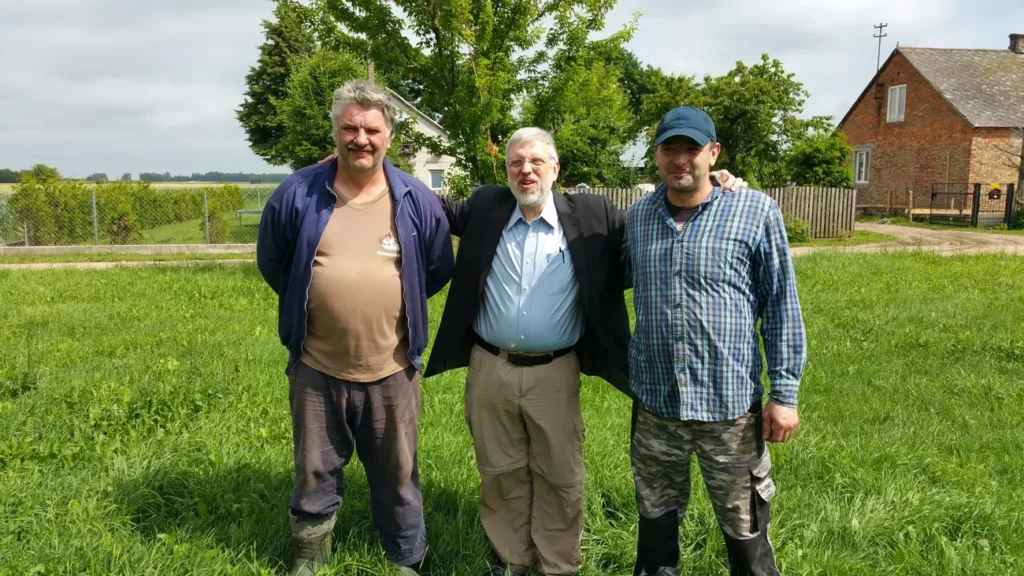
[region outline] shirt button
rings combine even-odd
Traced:
[[[681,304],[680,302],[676,302],[674,305],[674,308],[679,309],[681,308]]]
[[[526,310],[525,312],[524,310],[522,313],[523,316],[526,316],[527,314]]]
[[[678,269],[675,273],[676,278],[677,277],[681,277],[682,275],[681,271],[679,270]]]
[[[525,335],[521,335],[520,337],[522,341],[523,340],[525,339]]]
[[[528,260],[527,259],[526,264],[531,264],[531,262],[532,261]]]
[[[524,285],[524,290],[528,290],[529,286],[528,285]]]

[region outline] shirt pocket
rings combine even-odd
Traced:
[[[698,246],[685,247],[683,256],[685,273],[688,281],[699,286],[726,284],[730,282],[732,275],[729,250],[723,247],[709,246],[702,248]]]

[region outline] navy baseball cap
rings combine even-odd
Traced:
[[[673,109],[664,115],[656,130],[654,145],[658,146],[668,139],[677,136],[684,136],[697,142],[700,146],[704,146],[713,141],[718,141],[713,121],[704,111],[688,106],[683,106]]]

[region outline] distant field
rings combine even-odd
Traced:
[[[198,188],[208,186],[215,186],[223,184],[233,184],[243,189],[264,187],[272,189],[276,187],[276,183],[263,183],[259,184],[247,183],[202,182],[158,182],[152,184],[154,188],[163,189],[179,189]],[[14,184],[6,183],[0,183],[0,193],[9,193],[13,191]]]
[[[159,189],[182,189],[197,188],[209,186],[216,186],[224,184],[232,184],[244,189],[247,188],[253,188],[268,187],[272,189],[278,186],[274,183],[257,183],[259,184],[250,183],[202,182],[156,182],[152,183],[153,187]]]

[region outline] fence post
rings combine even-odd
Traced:
[[[209,213],[208,208],[208,199],[207,192],[203,191],[204,224],[205,243],[210,245]]]
[[[257,208],[262,208],[262,198],[261,189],[257,187]]]
[[[979,223],[981,195],[981,183],[974,183],[973,198],[971,214],[971,227],[978,227]]]
[[[913,210],[914,206],[913,195],[913,189],[908,190],[908,207],[907,218],[909,222],[913,222]]]
[[[1008,228],[1012,225],[1016,202],[1015,199],[1015,183],[1009,183],[1007,187],[1007,191],[1005,215],[1004,221]]]
[[[91,194],[92,208],[92,215],[94,235],[94,245],[99,245],[98,223],[97,208],[97,204],[96,193],[94,189]]]

